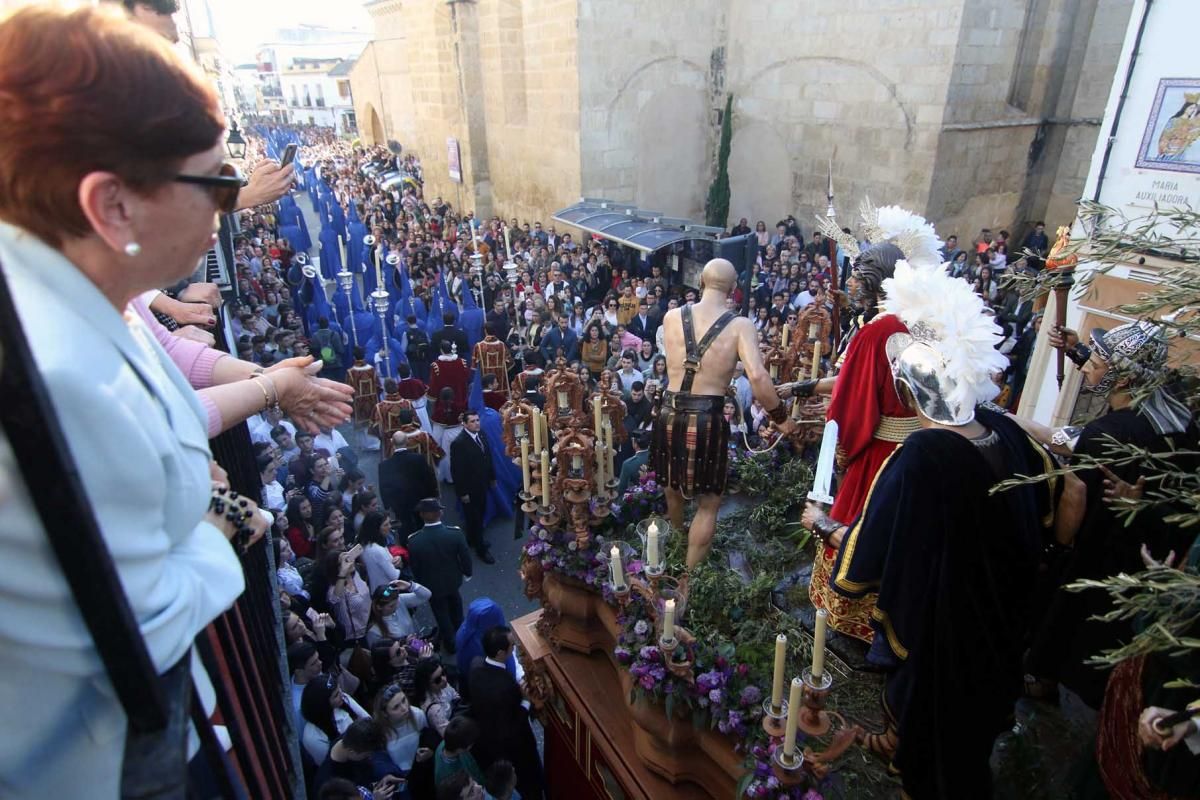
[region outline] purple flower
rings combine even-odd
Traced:
[[[649,624],[645,619],[636,621],[634,628],[634,633],[640,637],[645,637],[649,630]]]
[[[743,705],[750,706],[758,704],[762,699],[762,692],[757,686],[751,685],[745,687],[742,691],[740,697],[740,701]]]
[[[638,679],[638,681],[642,688],[648,691],[652,691],[655,687],[655,680],[651,675],[647,674]]]
[[[708,699],[714,704],[720,704],[722,700],[722,693],[721,689],[712,689],[708,694]]]
[[[632,661],[632,654],[629,649],[619,646],[614,649],[614,655],[620,664],[627,665]]]
[[[823,795],[814,789],[809,789],[803,796],[803,800],[824,800]]]
[[[746,677],[749,673],[750,669],[748,664],[744,663],[738,664],[737,671],[738,675],[742,677]]]
[[[639,657],[643,660],[652,662],[657,661],[661,658],[661,654],[657,647],[651,646],[643,646],[639,652]]]
[[[771,790],[778,789],[780,785],[778,779],[774,775],[770,775],[767,779],[766,784],[767,788]]]

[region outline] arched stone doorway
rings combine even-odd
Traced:
[[[361,131],[365,134],[370,144],[385,144],[387,139],[381,119],[378,113],[372,104],[368,103],[366,107],[364,116],[366,124],[361,127]]]

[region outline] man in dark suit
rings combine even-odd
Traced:
[[[468,411],[462,415],[463,431],[451,444],[451,473],[456,493],[463,505],[464,518],[467,540],[481,561],[486,564],[494,564],[495,560],[484,537],[484,517],[489,489],[495,485],[496,479],[491,453],[481,433],[481,422],[478,412]]]
[[[419,452],[408,449],[408,434],[401,431],[393,434],[392,440],[394,448],[393,454],[379,463],[379,493],[385,507],[394,512],[400,527],[400,545],[406,545],[408,536],[421,525],[415,511],[418,501],[423,498],[437,495],[439,490],[436,474],[426,458]]]
[[[409,536],[408,545],[414,577],[431,592],[429,603],[439,628],[444,650],[452,655],[455,651],[455,635],[464,618],[460,588],[464,580],[472,576],[473,568],[464,534],[459,528],[442,523],[444,507],[439,499],[435,496],[422,499],[415,508],[424,525]]]
[[[511,327],[511,323],[506,308],[504,298],[496,297],[492,305],[494,309],[488,313],[486,319],[486,323],[492,326],[495,331],[496,338],[502,342],[507,340]]]
[[[619,484],[617,490],[618,497],[622,497],[630,484],[638,480],[641,467],[646,466],[648,461],[647,434],[641,431],[631,433],[629,438],[633,448],[633,455],[626,459],[621,466],[619,476]]]
[[[658,325],[658,321],[655,317],[650,315],[647,300],[643,298],[638,302],[637,314],[629,322],[626,327],[628,332],[641,339],[653,342]]]
[[[468,348],[468,342],[465,332],[455,327],[455,316],[451,311],[443,314],[443,328],[435,332],[431,337],[431,348],[433,353],[442,353],[441,344],[442,340],[449,340],[457,348],[454,354],[470,363],[471,354]]]
[[[505,665],[514,648],[511,630],[506,626],[497,626],[485,632],[482,639],[484,658],[475,658],[468,675],[472,718],[478,723],[481,734],[472,751],[481,768],[486,770],[492,763],[502,758],[511,762],[517,773],[517,790],[523,799],[540,800],[543,796],[542,769],[521,688]]]
[[[542,338],[539,347],[544,363],[551,366],[555,363],[560,351],[568,362],[578,358],[578,338],[575,332],[569,325],[569,317],[565,314],[559,314],[557,320],[557,326],[549,330]]]

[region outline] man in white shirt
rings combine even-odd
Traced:
[[[622,386],[623,399],[628,402],[632,391],[633,383],[643,381],[642,373],[635,369],[633,364],[635,354],[631,351],[625,351],[622,355],[619,362],[619,368],[617,375]]]
[[[341,468],[336,455],[344,448],[350,447],[348,442],[336,428],[326,428],[322,427],[319,432],[314,438],[314,449],[319,450],[324,450],[329,453],[330,466],[335,472]]]
[[[295,426],[284,418],[282,411],[277,407],[271,407],[258,414],[251,417],[246,421],[253,442],[272,443],[271,431],[278,425],[282,425],[291,435],[295,435]]]

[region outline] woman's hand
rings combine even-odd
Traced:
[[[199,325],[205,327],[213,327],[216,322],[212,307],[206,303],[192,302],[183,302],[172,300],[167,304],[167,312],[180,326],[193,325]]]
[[[223,299],[220,294],[219,287],[214,283],[195,283],[188,286],[178,294],[178,300],[187,303],[203,303],[217,310],[222,305]]]
[[[208,347],[214,347],[216,342],[215,338],[212,334],[193,325],[187,325],[170,332],[176,337],[201,343]]]
[[[321,426],[333,427],[349,419],[351,412],[350,402],[353,397],[353,388],[346,384],[317,377],[323,364],[310,357],[288,359],[265,371],[275,383],[280,407],[300,427],[311,433],[316,433]]]
[[[235,521],[228,520],[225,513],[219,514],[210,508],[205,515],[205,519],[219,529],[231,542],[243,525],[250,530],[250,535],[244,547],[248,548],[259,541],[271,525],[266,516],[260,513],[257,504],[244,496],[235,501],[226,500],[226,506],[240,509],[251,512],[249,517],[240,525]]]

